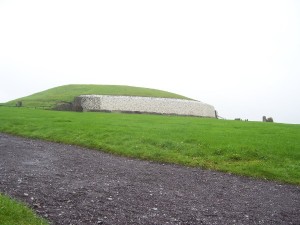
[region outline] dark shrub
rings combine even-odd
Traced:
[[[18,101],[16,104],[16,107],[22,107],[22,101]]]

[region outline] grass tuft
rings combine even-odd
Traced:
[[[0,224],[3,225],[48,225],[49,223],[45,220],[39,217],[30,209],[25,205],[12,199],[7,196],[3,195],[0,192]]]

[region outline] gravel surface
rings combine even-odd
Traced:
[[[198,224],[300,224],[300,186],[284,185],[272,182],[258,180],[227,174],[205,170],[172,165],[167,165],[119,157],[96,151],[73,146],[23,138],[0,134],[0,191],[27,203],[40,215],[46,218],[53,224],[60,224],[64,225],[77,224]]]

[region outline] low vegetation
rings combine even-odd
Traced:
[[[63,112],[2,106],[0,110],[0,131],[17,135],[83,146],[125,156],[167,163],[173,163],[222,171],[242,175],[296,184],[300,185],[300,125],[294,125],[271,123],[231,121],[192,117],[168,116],[137,114],[107,113],[87,113]]]
[[[19,101],[25,107],[51,108],[55,106],[58,102],[72,102],[74,97],[86,94],[113,95],[134,96],[153,97],[174,98],[185,99],[189,98],[180,95],[160,90],[154,89],[145,88],[128,86],[114,85],[83,85],[68,85],[57,87],[47,90],[25,97],[14,100],[5,104],[11,106],[15,106]]]
[[[49,224],[47,221],[37,216],[33,211],[23,204],[11,199],[7,196],[0,194],[0,224],[3,225],[45,225]]]

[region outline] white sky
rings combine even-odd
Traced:
[[[31,1],[0,0],[0,103],[60,85],[71,84],[117,84],[155,88],[173,92],[214,105],[221,116],[230,119],[238,117],[251,120],[261,120],[263,115],[272,116],[276,122],[293,123],[300,123],[300,1],[276,0],[227,1],[157,0],[96,1],[58,0],[45,1],[41,0]]]

